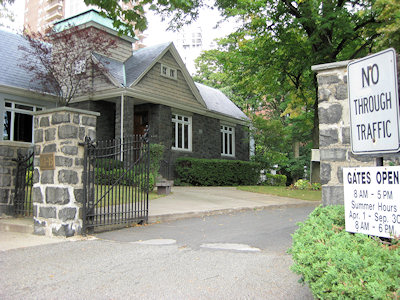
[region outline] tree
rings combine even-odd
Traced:
[[[4,22],[6,20],[10,20],[8,21],[14,22],[14,19],[15,17],[12,11],[10,11],[9,6],[10,4],[11,6],[14,2],[14,0],[0,0],[0,26],[6,26]]]
[[[92,54],[94,50],[98,53],[104,55],[108,55],[111,49],[116,48],[116,40],[107,34],[92,28],[79,29],[78,27],[72,27],[59,32],[52,32],[49,34],[35,33],[31,33],[24,35],[28,42],[28,46],[20,46],[20,50],[24,51],[24,59],[20,62],[20,66],[32,74],[32,82],[38,83],[41,87],[41,92],[54,94],[58,97],[60,105],[68,105],[73,98],[82,93],[89,93],[93,91],[92,83],[95,77],[99,76],[101,69],[100,65],[93,63],[92,58]]]

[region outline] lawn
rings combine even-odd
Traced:
[[[284,186],[239,186],[238,189],[244,191],[266,194],[275,195],[279,196],[299,199],[303,200],[316,201],[321,201],[322,197],[322,191],[306,190],[300,190],[290,189]]]

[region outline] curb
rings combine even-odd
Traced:
[[[216,215],[226,214],[233,213],[249,211],[257,210],[272,209],[279,209],[291,207],[316,206],[315,207],[322,203],[318,201],[316,202],[309,202],[289,204],[277,204],[263,205],[251,207],[244,207],[223,209],[211,210],[195,212],[188,212],[176,213],[157,215],[152,215],[148,217],[148,224],[152,224],[156,223],[167,222],[190,218],[198,218]]]

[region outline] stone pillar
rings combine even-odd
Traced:
[[[17,162],[13,160],[20,156],[26,156],[28,152],[32,150],[33,145],[30,143],[22,142],[4,141],[0,141],[0,215],[2,214],[13,215],[14,211],[14,201],[13,203],[16,178],[16,174]]]
[[[348,61],[312,66],[312,70],[317,72],[318,86],[318,103],[320,142],[319,146],[320,168],[320,181],[322,185],[322,200],[324,205],[328,205],[343,204],[344,200],[343,183],[343,167],[352,167],[373,166],[375,161],[372,157],[366,156],[353,155],[351,151],[350,142],[350,123],[349,108],[347,88],[347,67]]]
[[[34,234],[51,236],[53,235],[70,237],[74,235],[81,234],[82,222],[83,183],[82,178],[83,169],[84,147],[80,145],[88,135],[93,141],[96,135],[96,119],[99,113],[70,108],[56,108],[35,113],[34,122],[35,157],[34,164],[33,197]]]

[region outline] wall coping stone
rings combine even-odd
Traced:
[[[29,142],[12,141],[6,140],[1,140],[0,142],[0,146],[9,146],[21,148],[29,148],[34,146],[34,144]]]
[[[60,112],[67,112],[85,114],[95,116],[97,117],[100,116],[100,113],[86,110],[69,107],[64,106],[64,107],[53,108],[35,112],[33,113],[35,116],[53,113]]]
[[[338,62],[328,63],[316,65],[313,65],[311,68],[312,71],[317,72],[331,69],[342,68],[347,67],[348,63],[349,63],[353,60],[345,60],[347,61],[342,61]]]

